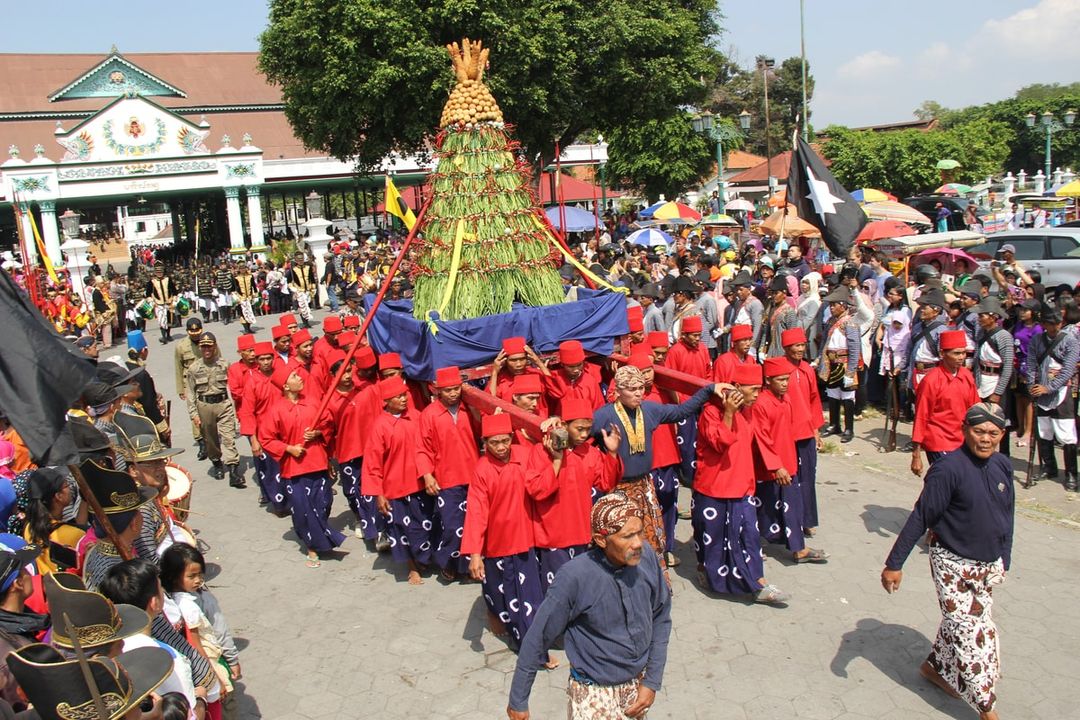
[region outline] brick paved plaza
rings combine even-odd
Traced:
[[[674,628],[664,685],[649,718],[880,720],[978,717],[963,702],[950,699],[918,676],[917,666],[927,654],[939,617],[925,553],[918,548],[908,562],[901,592],[889,597],[878,583],[883,561],[921,485],[907,470],[907,454],[882,455],[875,450],[880,422],[857,422],[857,440],[821,461],[818,493],[823,527],[811,544],[832,553],[826,566],[794,566],[783,549],[768,548],[767,578],[794,595],[788,609],[777,609],[708,595],[697,587],[688,520],[678,524],[680,566],[674,571]],[[241,649],[240,718],[344,720],[358,718],[503,718],[515,657],[487,628],[478,584],[446,584],[431,576],[422,587],[408,587],[403,571],[350,536],[335,559],[309,570],[289,523],[258,508],[246,441],[240,441],[249,483],[242,491],[210,478],[191,450],[177,458],[195,477],[192,519],[210,566],[210,584],[221,602]],[[1075,718],[1076,704],[1069,688],[1080,674],[1080,619],[1075,611],[1080,583],[1080,526],[1074,522],[1080,504],[1067,501],[1060,486],[1043,484],[1031,491],[1020,490],[1012,571],[995,595],[995,617],[1001,632],[1003,676],[998,688],[1002,718]],[[173,387],[172,347],[152,343],[149,365],[160,389],[172,399],[176,445],[191,448],[190,428]],[[534,719],[565,718],[566,660],[561,652],[562,668],[538,677],[531,706]],[[210,323],[226,357],[232,362],[239,324]],[[343,497],[336,495],[333,516],[338,527],[352,521]],[[260,339],[268,339],[272,318],[260,318]]]

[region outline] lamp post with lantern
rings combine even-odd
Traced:
[[[82,268],[83,263],[83,257],[90,245],[79,237],[81,215],[68,208],[59,218],[66,241],[58,247],[65,253],[71,287],[77,297],[82,298],[84,288]]]
[[[326,257],[328,245],[332,238],[325,230],[333,223],[323,218],[323,197],[314,190],[304,198],[307,220],[303,226],[307,231],[307,235],[304,241],[305,246],[309,249],[314,259],[316,270],[316,276],[320,281],[325,274]],[[324,287],[320,283],[319,288],[320,294],[324,292]]]
[[[708,110],[692,118],[692,126],[694,131],[704,135],[716,143],[717,175],[717,190],[719,206],[718,212],[723,212],[723,205],[727,202],[726,183],[723,178],[723,146],[725,142],[731,142],[740,138],[742,134],[749,130],[751,115],[744,109],[739,115],[739,130],[726,123],[714,123],[714,116]]]
[[[1072,127],[1077,117],[1077,110],[1069,109],[1063,114],[1064,125],[1049,111],[1044,112],[1038,119],[1045,131],[1045,152],[1044,173],[1048,183],[1052,171],[1051,142],[1053,134],[1061,131],[1068,127]],[[1025,122],[1028,128],[1035,129],[1037,115],[1032,112],[1025,115]]]

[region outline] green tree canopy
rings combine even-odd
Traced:
[[[666,118],[612,128],[609,133],[609,151],[608,176],[625,184],[640,187],[651,202],[662,194],[672,201],[684,190],[698,181],[710,170],[714,157],[714,144],[702,134],[692,131],[692,116],[687,112],[679,111]]]
[[[718,16],[710,0],[658,0],[648,3],[620,0],[591,5],[565,0],[524,0],[477,3],[454,0],[270,0],[270,24],[261,37],[260,69],[282,89],[288,119],[304,144],[343,159],[355,159],[361,170],[375,167],[391,152],[406,154],[423,150],[437,124],[454,76],[444,45],[465,37],[480,39],[491,49],[491,69],[484,75],[508,122],[516,126],[515,136],[530,157],[551,158],[556,139],[565,145],[588,129],[612,130],[670,117],[673,108],[701,100],[715,55],[709,43],[718,31]]]
[[[954,175],[958,181],[974,183],[1000,170],[1015,136],[1007,124],[982,118],[947,129],[928,131],[910,130],[886,132],[856,131],[833,125],[825,131],[828,137],[822,152],[832,163],[830,168],[839,181],[849,189],[868,187],[886,190],[900,197],[931,191],[940,184],[940,175],[935,166],[938,160],[949,158],[957,160],[961,166]]]

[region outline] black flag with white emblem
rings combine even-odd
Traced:
[[[828,170],[822,160],[801,137],[796,137],[796,145],[791,159],[786,192],[787,203],[796,207],[799,217],[819,228],[824,242],[834,255],[844,257],[858,234],[867,223],[867,218],[859,204]]]

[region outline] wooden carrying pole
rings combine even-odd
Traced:
[[[348,368],[374,316],[390,286],[391,282],[416,235],[421,227],[424,216],[434,196],[428,197],[421,210],[400,251],[391,266],[370,309],[366,315],[358,333],[357,338],[346,354],[338,371],[329,385],[316,415],[317,419],[322,417],[341,379]]]
[[[77,629],[66,612],[61,615],[65,631],[72,644],[75,656],[84,680],[86,683],[99,718],[103,719],[111,716],[107,711],[99,689],[96,684],[85,652],[78,637]]]

